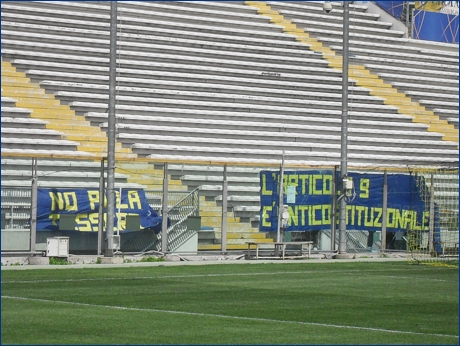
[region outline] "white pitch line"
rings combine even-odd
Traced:
[[[240,276],[255,276],[274,275],[297,274],[321,274],[321,272],[316,270],[312,270],[310,271],[271,272],[257,273],[229,273],[203,274],[181,275],[150,276],[128,277],[118,277],[106,278],[102,277],[96,278],[68,279],[57,279],[35,280],[13,280],[1,281],[1,284],[18,283],[36,283],[59,282],[73,282],[96,281],[123,280],[129,280],[133,279],[137,280],[160,279],[188,278],[211,277]],[[362,273],[381,272],[381,270],[364,270],[366,271],[358,270],[337,270],[335,271],[328,271],[328,273]],[[401,277],[404,278],[434,281],[447,281],[440,279],[433,279],[409,277]],[[401,271],[404,269],[395,269],[391,270],[386,270],[386,272],[395,271]],[[395,276],[384,275],[387,277],[392,278],[399,278]]]
[[[371,331],[386,333],[401,334],[417,335],[432,336],[454,338],[458,338],[458,335],[439,334],[404,331],[392,330],[377,328],[341,325],[311,322],[291,321],[260,318],[245,317],[217,314],[212,314],[192,312],[156,309],[134,308],[130,307],[116,306],[103,305],[83,303],[35,298],[20,297],[14,296],[5,296],[1,295],[2,299],[11,299],[35,301],[49,303],[53,303],[73,305],[79,306],[94,307],[111,309],[132,311],[151,312],[176,314],[207,317],[232,319],[239,320],[247,320],[259,322],[281,323],[314,326],[329,328],[351,329]]]
[[[294,272],[275,272],[253,273],[231,273],[223,274],[225,273],[205,274],[179,275],[150,276],[132,277],[106,278],[63,279],[37,280],[3,281],[2,280],[2,284],[11,283],[24,283],[57,282],[65,282],[88,281],[96,281],[115,280],[140,279],[138,280],[149,279],[160,279],[183,278],[189,278],[212,277],[237,276],[245,276],[268,275],[293,274],[303,274],[320,273],[317,271],[296,271]],[[353,272],[357,270],[348,271],[348,272]],[[336,271],[339,272],[344,272],[342,271]]]
[[[423,278],[417,278],[406,276],[386,276],[386,277],[394,279],[418,279],[430,281],[434,281],[445,282],[450,280],[441,279]],[[455,282],[457,281],[453,281],[451,282]]]

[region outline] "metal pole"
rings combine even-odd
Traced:
[[[38,187],[37,164],[37,158],[32,158],[32,171],[31,194],[31,212],[30,235],[30,249],[31,253],[35,253],[36,243],[37,219],[38,195]]]
[[[164,171],[163,188],[162,211],[162,231],[161,236],[161,251],[165,254],[167,253],[168,249],[167,250],[168,244],[167,222],[168,220],[168,164],[166,161],[164,164]]]
[[[278,214],[277,235],[277,242],[281,242],[282,241],[281,236],[281,227],[282,217],[284,202],[284,182],[283,184],[284,176],[284,158],[285,154],[283,150],[282,157],[282,161],[280,169],[279,186],[279,205]]]
[[[434,187],[434,177],[433,173],[431,173],[430,180],[430,203],[429,216],[430,214],[429,223],[429,233],[428,246],[430,253],[434,251],[434,238],[435,214]]]
[[[387,213],[387,206],[388,190],[387,175],[387,171],[384,171],[383,193],[382,210],[382,222],[381,243],[381,250],[385,251],[386,249],[386,237],[387,233],[386,229]]]
[[[342,77],[342,115],[341,138],[341,161],[340,163],[341,167],[340,173],[342,186],[341,190],[343,195],[347,193],[344,185],[344,181],[347,177],[347,145],[348,123],[348,65],[349,51],[348,47],[349,39],[349,5],[347,1],[343,1],[343,54]],[[340,198],[339,227],[339,254],[346,254],[346,208],[347,204],[345,195]]]
[[[225,255],[227,250],[226,246],[227,236],[227,206],[228,190],[227,167],[227,165],[224,165],[223,175],[222,204],[222,210],[221,233],[221,251],[223,255]]]
[[[117,210],[117,223],[116,234],[119,238],[120,233],[121,221],[121,212],[122,196],[122,192],[123,190],[120,186],[119,190],[119,194]],[[116,246],[114,242],[114,249],[115,247]],[[116,250],[119,250],[117,246]]]
[[[115,140],[116,116],[115,112],[116,96],[116,57],[117,35],[117,1],[111,1],[110,24],[110,55],[109,78],[109,103],[108,126],[108,165],[107,188],[107,229],[106,233],[107,241],[106,257],[113,257],[113,232],[114,224],[115,202],[114,176],[115,164]]]
[[[99,198],[98,221],[98,243],[97,254],[100,255],[102,254],[102,250],[104,225],[104,214],[105,186],[105,179],[104,175],[105,171],[104,166],[105,159],[103,158],[101,161],[100,184],[99,182]]]
[[[331,211],[332,209],[331,218],[331,250],[335,252],[336,231],[336,223],[337,217],[336,213],[337,209],[337,186],[336,182],[337,172],[337,166],[334,167],[332,183],[332,194]]]
[[[408,0],[406,3],[406,26],[408,29],[408,38],[411,38],[412,36],[412,31],[410,26],[409,28],[410,22],[410,3]]]

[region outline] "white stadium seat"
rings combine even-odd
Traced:
[[[338,1],[330,14],[323,13],[321,2],[266,2],[286,20],[280,26],[248,3],[207,1],[155,2],[118,2],[118,23],[116,59],[116,142],[133,160],[126,165],[141,166],[145,160],[161,170],[163,162],[168,162],[171,179],[186,190],[198,187],[206,202],[221,203],[223,164],[228,165],[228,191],[234,214],[256,221],[259,211],[259,172],[264,169],[278,170],[284,151],[287,163],[295,167],[334,167],[340,164],[342,112],[342,72],[339,67],[342,53],[342,10]],[[50,157],[100,158],[99,153],[91,151],[94,143],[106,143],[109,115],[110,3],[79,1],[2,2],[2,62],[9,62],[16,71],[2,73],[2,109],[2,187],[19,187],[30,174],[30,157],[40,156],[40,187],[98,187],[100,161],[63,159],[54,160]],[[368,11],[370,5],[350,3],[350,67],[354,74],[349,78],[347,112],[348,165],[356,169],[406,169],[413,166],[458,165],[458,61],[458,46],[410,39],[385,16]],[[116,186],[143,188],[158,178],[140,179],[135,168],[131,171],[120,164],[116,176]],[[34,93],[24,89],[31,85],[60,107],[33,107]],[[355,76],[370,71],[369,84]],[[302,40],[295,33],[303,31],[312,41]],[[326,52],[328,47],[335,55],[334,60]],[[421,107],[410,111],[417,102]]]

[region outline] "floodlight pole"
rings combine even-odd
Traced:
[[[111,1],[110,22],[110,52],[109,75],[109,98],[108,131],[108,164],[107,187],[107,231],[106,229],[107,246],[105,256],[109,257],[113,257],[113,232],[114,224],[115,202],[115,186],[114,181],[115,159],[115,126],[116,128],[115,119],[116,87],[116,58],[117,36],[117,1]]]
[[[162,204],[162,218],[161,239],[161,251],[165,255],[168,251],[168,196],[168,162],[165,162],[164,165],[163,191]]]
[[[347,1],[343,1],[343,45],[342,84],[342,109],[341,144],[340,178],[341,190],[341,194],[339,212],[339,249],[338,247],[339,254],[346,254],[346,209],[347,205],[346,200],[346,188],[344,185],[344,180],[347,179],[348,174],[347,169],[347,145],[348,123],[348,80],[349,38],[349,5]]]
[[[433,173],[431,173],[430,180],[430,207],[429,211],[430,215],[429,220],[429,231],[428,248],[431,254],[435,249],[434,246],[434,242],[435,222],[434,224],[435,218],[435,210],[434,189],[434,185],[433,181],[434,177]]]
[[[223,175],[222,198],[222,208],[221,231],[221,251],[222,255],[226,255],[227,253],[227,215],[228,215],[227,211],[228,201],[227,202],[228,196],[228,184],[227,169],[227,165],[224,165],[223,170]]]
[[[104,218],[105,196],[105,166],[104,168],[105,162],[105,157],[101,161],[101,167],[99,185],[99,198],[98,219],[99,217],[98,224],[98,243],[97,254],[100,255],[102,254],[103,237],[104,223]]]
[[[31,193],[31,210],[30,233],[30,251],[32,254],[35,253],[36,247],[37,217],[38,199],[38,184],[37,163],[37,159],[35,156],[32,160],[32,170]]]
[[[283,150],[282,156],[282,160],[280,168],[279,185],[279,205],[278,212],[277,233],[277,242],[281,242],[283,241],[281,231],[282,216],[284,208],[284,165],[285,153]]]

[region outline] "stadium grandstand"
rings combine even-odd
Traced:
[[[226,250],[245,251],[248,242],[274,242],[277,234],[261,231],[261,171],[279,171],[283,159],[285,170],[334,170],[340,165],[341,148],[343,11],[341,2],[332,2],[332,11],[325,13],[322,2],[119,1],[117,6],[115,187],[119,191],[144,191],[149,205],[160,215],[164,208],[163,183],[167,181],[169,198],[167,202],[172,226],[169,251],[221,251],[223,226],[225,231]],[[48,236],[70,236],[70,250],[81,253],[96,253],[98,218],[71,207],[64,210],[73,217],[71,225],[64,227],[64,217],[49,214],[50,227],[37,228],[36,243],[31,248],[32,180],[36,180],[39,189],[65,194],[69,190],[99,189],[101,185],[101,164],[107,172],[109,115],[110,1],[2,1],[1,43],[2,69],[1,121],[2,253],[41,250]],[[456,42],[440,42],[414,38],[410,5],[396,18],[373,2],[349,3],[348,170],[358,172],[393,172],[425,176],[425,192],[436,185],[436,203],[450,212],[443,230],[457,236],[441,250],[458,249],[458,161],[459,157],[458,114],[458,18]],[[128,252],[160,250],[161,241],[153,230],[135,224],[140,220],[126,216],[121,231],[120,251]],[[312,240],[316,249],[329,250],[337,247],[327,243],[328,232],[292,232],[291,239]],[[365,240],[371,232],[359,231],[350,242],[350,251],[369,248]],[[376,239],[373,246],[380,250],[383,239]],[[224,170],[228,188],[223,191]]]

